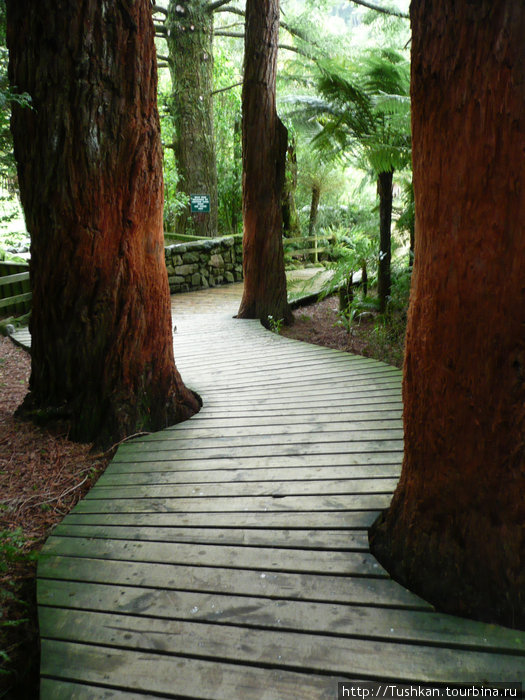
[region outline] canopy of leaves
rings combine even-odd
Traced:
[[[348,63],[325,60],[319,64],[318,90],[322,99],[315,104],[317,114],[314,119],[320,129],[313,142],[323,150],[332,151],[363,158],[376,173],[402,169],[410,164],[410,143],[409,65],[402,55],[390,49],[365,53],[357,62]]]

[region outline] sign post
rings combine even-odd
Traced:
[[[206,213],[210,213],[210,199],[209,195],[205,194],[191,194],[190,197],[190,201],[191,213],[195,213],[199,214]]]

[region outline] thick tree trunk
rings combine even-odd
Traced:
[[[151,11],[148,0],[126,4],[112,0],[102,4],[94,0],[58,4],[53,0],[8,0],[8,39],[10,51],[10,78],[15,85],[32,96],[34,109],[14,109],[12,123],[22,202],[31,239],[32,320],[32,368],[29,393],[23,408],[31,416],[69,418],[72,438],[107,445],[139,430],[154,430],[188,417],[199,409],[195,396],[184,387],[173,361],[169,291],[164,261],[162,219],[163,190],[159,125],[156,104],[156,69]]]
[[[391,226],[393,194],[392,190],[393,176],[393,170],[379,173],[377,182],[377,186],[380,203],[380,247],[378,265],[378,294],[380,311],[384,313],[391,290]]]
[[[213,118],[213,16],[208,0],[170,0],[166,26],[169,31],[167,39],[173,90],[173,115],[176,134],[175,149],[179,178],[178,189],[188,195],[208,195],[210,199],[210,213],[191,213],[189,204],[177,219],[177,232],[210,237],[217,236],[217,172]]]
[[[398,579],[444,610],[525,629],[525,298],[525,200],[522,187],[525,144],[525,62],[524,58],[525,8],[512,0],[470,2],[466,0],[412,0],[413,49],[412,80],[414,178],[416,209],[416,250],[408,328],[404,381],[405,457],[401,479],[389,511],[371,534],[374,553]]]
[[[238,314],[238,318],[258,318],[266,324],[268,316],[290,323],[293,318],[288,304],[282,238],[282,195],[284,180],[287,138],[287,130],[277,116],[275,102],[276,63],[279,22],[279,0],[248,0],[246,7],[245,53],[243,95],[243,149],[244,293]]]

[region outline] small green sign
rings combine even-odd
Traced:
[[[210,199],[209,195],[203,194],[205,195],[190,195],[190,199],[191,213],[210,213]]]

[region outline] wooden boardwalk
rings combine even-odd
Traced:
[[[50,536],[38,569],[38,597],[42,644],[42,698],[219,698],[225,700],[336,700],[338,681],[374,679],[394,683],[471,683],[523,681],[525,674],[525,633],[440,614],[392,580],[368,551],[367,528],[388,504],[399,474],[403,448],[399,371],[375,361],[285,339],[265,331],[258,322],[233,320],[239,292],[232,287],[220,306],[213,291],[174,297],[175,357],[185,382],[203,396],[204,408],[187,423],[123,444],[98,484]]]

